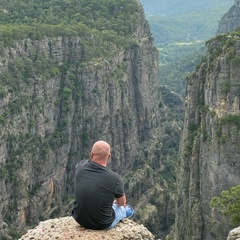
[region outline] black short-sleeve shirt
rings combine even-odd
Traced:
[[[112,223],[115,217],[114,212],[112,208],[112,203],[115,198],[123,197],[124,193],[123,182],[120,175],[105,167],[89,160],[83,160],[78,163],[76,167],[75,178],[75,199],[73,212],[73,216],[76,221],[82,226],[86,228],[95,229],[105,229],[109,227]]]

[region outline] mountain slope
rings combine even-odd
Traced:
[[[206,10],[211,8],[215,8],[221,6],[230,6],[234,3],[233,2],[232,0],[214,0],[210,1],[206,0],[199,1],[185,0],[168,0],[170,1],[164,0],[140,0],[145,10],[148,15],[177,15],[182,14],[199,11]]]

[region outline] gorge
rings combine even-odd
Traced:
[[[72,203],[74,167],[78,161],[89,157],[90,148],[95,141],[101,139],[108,141],[112,148],[112,156],[109,166],[123,176],[128,202],[134,206],[136,214],[133,220],[143,224],[156,236],[170,240],[225,240],[230,229],[227,219],[210,207],[212,197],[219,195],[221,191],[238,184],[240,179],[239,168],[239,118],[240,85],[238,80],[240,59],[240,38],[237,30],[240,1],[236,0],[233,6],[219,24],[218,35],[206,43],[208,50],[201,63],[187,80],[184,124],[183,120],[184,104],[179,96],[160,84],[158,68],[158,52],[153,43],[153,38],[142,7],[139,1],[110,1],[107,5],[105,0],[91,1],[79,1],[80,5],[72,6],[73,1],[57,1],[56,5],[50,0],[36,6],[34,1],[29,1],[29,6],[24,5],[24,1],[12,1],[12,6],[6,1],[0,1],[1,10],[0,53],[0,188],[0,225],[8,231],[0,231],[0,239],[18,239],[30,228],[47,219],[70,215]],[[35,16],[25,11],[24,23],[19,24],[21,11],[14,9],[21,2],[20,7],[38,9]],[[62,14],[68,12],[75,22],[57,22],[57,13],[60,9]],[[90,9],[91,14],[86,18],[82,15]],[[59,19],[68,20],[67,16],[60,15]],[[178,157],[178,144],[181,133],[181,138]],[[101,11],[101,19],[95,4]],[[34,26],[27,22],[36,21]],[[50,14],[55,11],[55,18]],[[37,8],[42,6],[44,11]],[[82,10],[84,3],[86,8]]]
[[[86,25],[75,23],[71,26],[38,24],[34,26],[10,26],[6,32],[1,32],[2,41],[0,60],[0,77],[1,81],[0,92],[0,127],[1,131],[0,146],[0,184],[1,188],[0,203],[0,212],[1,226],[9,229],[8,234],[1,238],[18,239],[26,230],[26,226],[31,227],[44,220],[58,216],[71,215],[72,202],[74,167],[79,160],[88,158],[92,144],[97,140],[102,139],[108,141],[112,148],[112,157],[109,166],[123,176],[128,202],[136,208],[135,220],[142,223],[157,235],[162,236],[174,221],[174,205],[172,190],[164,191],[175,184],[175,175],[168,171],[173,169],[178,147],[177,145],[182,123],[183,104],[180,98],[166,88],[160,87],[158,73],[158,52],[153,45],[153,40],[141,6],[139,2],[113,1],[110,5],[103,1],[98,1],[99,8],[106,7],[101,11],[108,11],[117,16],[115,22],[108,21],[108,14],[104,23],[99,22],[99,30],[89,28],[92,22],[84,18]],[[47,7],[33,2],[26,6],[23,0],[19,6],[17,2],[15,6],[37,9],[41,7],[45,10],[34,11],[42,15],[52,4],[52,11],[61,11],[50,0]],[[1,1],[9,22],[19,21],[14,14],[22,11],[14,11],[13,6]],[[36,21],[36,19],[48,19],[51,13],[45,16],[32,16],[30,12],[23,21]],[[59,6],[66,10],[62,14],[73,9],[70,2],[59,1]],[[122,23],[121,16],[125,18],[129,12],[130,30],[128,21]],[[111,22],[112,29],[102,30],[106,24]],[[76,11],[83,11],[76,6]],[[98,14],[97,10],[91,15]],[[7,34],[12,31],[12,36]],[[74,15],[77,19],[80,15]]]

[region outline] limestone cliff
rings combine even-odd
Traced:
[[[215,196],[219,196],[222,191],[240,183],[240,163],[239,159],[240,151],[240,91],[239,77],[240,71],[240,38],[238,33],[232,33],[234,34],[220,35],[207,42],[208,50],[208,54],[194,73],[188,77],[186,91],[186,108],[183,133],[180,145],[180,150],[177,185],[176,216],[175,234],[173,239],[178,240],[225,240],[230,229],[227,219],[217,213],[210,205],[211,199]]]
[[[240,2],[239,0],[235,0],[234,3],[234,4],[226,14],[222,17],[218,27],[217,34],[231,32],[236,30],[240,25]]]
[[[13,42],[11,46],[0,45],[0,130],[1,134],[0,143],[0,184],[1,188],[0,203],[0,218],[11,227],[11,235],[16,238],[16,231],[28,225],[36,225],[39,221],[70,213],[73,188],[74,165],[80,160],[89,157],[90,148],[95,141],[101,139],[108,141],[112,147],[112,157],[109,167],[123,175],[128,202],[136,208],[136,219],[148,224],[149,228],[159,235],[163,234],[173,222],[173,197],[170,190],[166,195],[165,190],[174,177],[169,174],[174,167],[175,155],[169,155],[168,151],[175,152],[180,129],[179,124],[180,120],[173,119],[182,109],[182,104],[179,100],[175,111],[171,112],[163,101],[159,85],[158,68],[158,52],[154,47],[149,27],[141,10],[138,14],[138,23],[128,43],[120,47],[112,42],[105,42],[103,46],[101,41],[93,33],[86,36],[64,37],[45,37],[38,40],[26,39]],[[105,57],[99,57],[97,53],[106,49]],[[164,142],[169,145],[166,149]]]
[[[230,229],[227,219],[210,207],[210,201],[215,196],[219,196],[222,191],[228,189],[235,185],[239,184],[240,177],[239,152],[240,129],[239,126],[240,121],[239,100],[239,77],[240,41],[238,32],[230,33],[236,30],[239,25],[239,10],[240,2],[235,0],[235,4],[223,17],[219,25],[218,33],[229,33],[226,35],[222,34],[207,42],[208,50],[207,55],[195,72],[188,78],[186,90],[186,108],[183,133],[180,145],[180,152],[177,185],[178,186],[176,208],[176,222],[174,230],[168,239],[185,240],[191,239],[208,240],[225,240]]]
[[[69,239],[80,240],[97,240],[101,239],[112,240],[122,240],[120,239],[129,240],[153,240],[155,239],[154,235],[147,230],[143,225],[139,225],[132,221],[127,219],[125,219],[121,222],[114,228],[109,230],[103,230],[99,231],[82,228],[72,217],[65,217],[57,219],[59,218],[49,220],[42,222],[36,227],[34,229],[30,230],[23,236],[18,240],[43,240],[54,239],[65,240]]]

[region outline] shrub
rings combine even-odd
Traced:
[[[240,224],[240,185],[238,185],[233,187],[232,187],[230,191],[226,190],[227,191],[222,191],[220,197],[214,197],[211,202],[211,206],[215,208],[221,212],[223,214],[230,217],[230,224],[234,226],[239,226]]]
[[[226,81],[222,86],[222,93],[226,95],[227,94],[228,94],[231,88],[230,82],[228,81]]]

